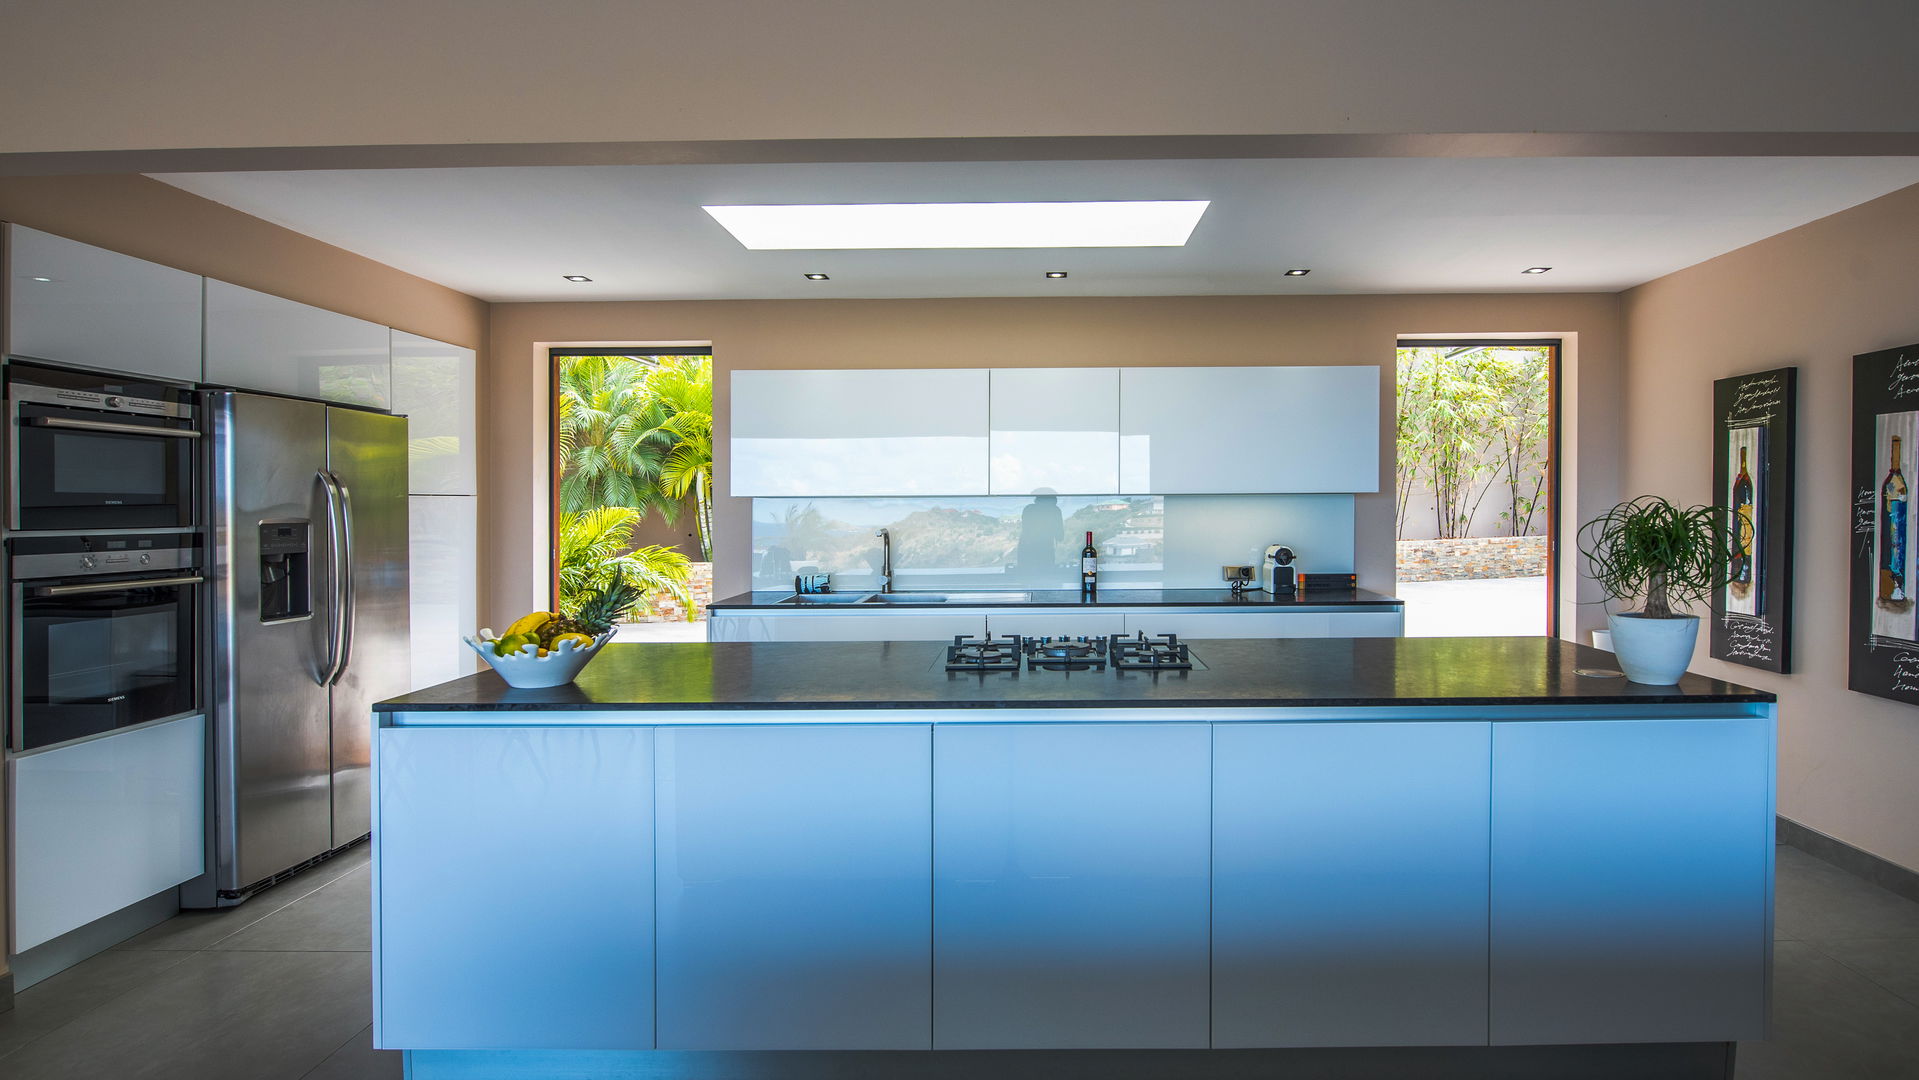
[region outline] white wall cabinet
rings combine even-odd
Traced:
[[[995,495],[1064,494],[1111,494],[1118,491],[1119,368],[1070,368],[1062,369],[990,369],[989,491]]]
[[[476,351],[395,330],[391,332],[392,410],[409,418],[409,491],[416,495],[476,495],[477,489],[476,418]]]
[[[1379,421],[1382,391],[1378,366],[1260,367],[1122,368],[1120,384],[1120,493],[1149,494],[1371,492],[1379,490]]]
[[[469,496],[414,495],[409,497],[409,587],[412,687],[420,690],[477,671],[482,662],[460,639],[477,633],[477,527],[476,498]]]
[[[10,762],[13,812],[13,950],[21,952],[204,873],[204,832],[206,721],[198,715],[18,757]]]
[[[383,728],[379,733],[375,903],[381,975],[376,984],[377,1044],[450,1050],[559,1045],[579,1049],[653,1049],[653,729],[609,727],[516,728]]]
[[[202,277],[25,227],[7,226],[11,262],[6,277],[9,305],[6,347],[12,354],[191,383],[201,379],[202,323]]]
[[[658,1021],[661,1050],[925,1049],[931,1046],[931,727],[901,726],[782,726],[661,728],[658,733]]]
[[[1196,1048],[1209,1046],[1209,727],[1139,723],[1079,725],[1021,724],[940,727],[935,733],[935,1047],[941,1049]]]
[[[1418,1046],[1485,1044],[1486,1032],[1490,724],[1482,722],[1223,724],[1214,730],[1213,1045],[1218,1048],[1385,1045]]]
[[[206,283],[205,378],[208,383],[385,409],[391,406],[390,330],[383,326],[209,278]]]
[[[732,372],[730,494],[737,496],[938,495],[987,495],[988,372],[982,368],[935,370],[746,370]]]
[[[1501,722],[1493,731],[1490,1033],[1493,1044],[1720,1041],[1765,1038],[1770,881],[1773,847],[1771,725],[1765,718]]]

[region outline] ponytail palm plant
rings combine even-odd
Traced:
[[[1674,604],[1683,609],[1728,583],[1731,573],[1732,530],[1730,512],[1724,507],[1705,505],[1682,508],[1658,496],[1648,495],[1620,503],[1582,527],[1578,543],[1594,579],[1611,599],[1627,603],[1644,596],[1643,617],[1661,619],[1685,617],[1683,610],[1675,613]]]

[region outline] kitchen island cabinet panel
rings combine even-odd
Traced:
[[[931,1046],[931,728],[925,725],[851,726],[668,727],[658,730],[658,943],[659,1047],[680,1050],[927,1049]]]
[[[1496,1044],[1706,1041],[1765,1038],[1773,839],[1771,722],[1756,718],[1501,723],[1493,734],[1491,1041]]]
[[[1483,1045],[1486,1041],[1490,726],[1487,722],[1416,722],[1219,725],[1214,732],[1213,1045],[1219,1047]]]
[[[1211,731],[1204,725],[1138,724],[1069,725],[1021,724],[941,728],[935,735],[935,1047],[940,1049],[1205,1048],[1208,1044],[1209,768]]]
[[[652,730],[648,728],[501,728],[381,729],[379,736],[375,903],[380,977],[376,982],[376,1039],[383,1045],[452,1049],[558,1046],[604,1050],[654,1048]]]
[[[1351,493],[1379,491],[1379,427],[1382,396],[1380,368],[1370,365],[1347,366],[1121,368],[1120,492],[1126,494]]]

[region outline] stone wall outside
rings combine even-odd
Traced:
[[[1545,536],[1479,537],[1452,539],[1402,540],[1397,543],[1397,580],[1402,582],[1543,576],[1546,572],[1547,549]]]
[[[713,587],[712,564],[708,562],[695,562],[691,564],[692,573],[689,579],[689,589],[695,602],[695,610],[691,621],[701,621],[707,617],[707,607],[711,603]],[[667,592],[657,592],[649,598],[654,614],[637,618],[632,621],[641,622],[688,621],[687,614],[681,604]]]

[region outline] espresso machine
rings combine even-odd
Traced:
[[[1293,595],[1296,590],[1296,554],[1289,546],[1274,544],[1267,547],[1261,559],[1259,570],[1262,590],[1275,595]]]

